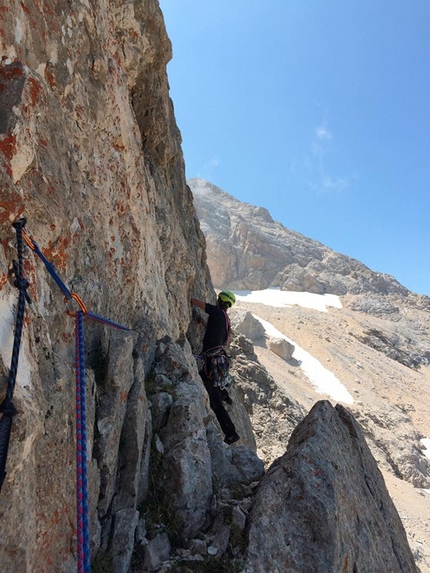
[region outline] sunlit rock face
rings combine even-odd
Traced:
[[[360,427],[348,411],[340,405],[334,408],[327,402],[322,401],[317,403],[292,434],[287,453],[272,465],[260,485],[249,519],[249,544],[245,571],[249,573],[282,572],[324,573],[365,571],[372,572],[388,571],[395,573],[418,572],[399,516],[389,496],[381,474],[365,441]]]
[[[91,539],[92,553],[120,544],[121,535],[115,531],[115,523],[135,523],[138,501],[145,495],[145,447],[148,451],[150,412],[144,385],[155,356],[156,341],[164,335],[183,340],[190,321],[189,296],[210,297],[212,290],[204,253],[204,239],[195,216],[192,196],[186,185],[180,138],[169,96],[166,67],[172,53],[158,2],[56,2],[11,2],[1,8],[0,123],[0,236],[1,394],[3,398],[10,359],[17,294],[7,270],[16,257],[15,236],[11,223],[23,215],[27,220],[27,228],[68,287],[80,295],[88,309],[121,323],[134,330],[124,334],[85,320],[85,344],[88,396],[88,439]],[[3,524],[0,545],[1,571],[76,571],[75,555],[74,380],[74,321],[65,312],[64,296],[49,276],[42,262],[26,248],[24,268],[33,304],[26,317],[14,402],[19,414],[14,420],[5,482],[0,497],[0,512]],[[130,528],[128,545],[134,546],[134,528]],[[122,550],[111,549],[117,563]],[[195,362],[190,353],[184,362]],[[201,392],[201,409],[206,406]]]

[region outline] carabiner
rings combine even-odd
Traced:
[[[87,308],[82,299],[77,293],[72,292],[71,294],[70,292],[70,297],[74,299],[79,306],[84,315],[88,312]],[[74,317],[76,316],[76,312],[71,312],[73,311],[66,310],[66,313],[70,316]],[[66,298],[64,299],[66,304],[68,302],[71,300]]]

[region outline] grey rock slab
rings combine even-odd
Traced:
[[[261,573],[269,571],[276,573],[329,573],[338,572],[395,573],[418,573],[400,518],[388,493],[382,476],[363,436],[362,430],[350,412],[339,404],[335,408],[327,401],[319,401],[292,434],[286,454],[273,464],[262,481],[249,517],[249,542],[245,573]]]

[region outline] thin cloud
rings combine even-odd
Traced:
[[[304,168],[310,178],[309,185],[317,194],[338,194],[343,192],[350,187],[351,177],[337,176],[331,173],[328,164],[328,159],[334,148],[334,137],[326,119],[315,128],[311,142],[311,147],[310,154],[304,159]]]
[[[210,170],[218,168],[221,164],[221,163],[218,157],[216,156],[214,156],[211,158],[205,163],[204,168],[206,170]]]
[[[212,176],[213,176],[213,172],[221,166],[221,161],[217,156],[213,156],[203,164],[202,170],[197,173],[195,177],[211,180]]]
[[[319,140],[331,140],[332,138],[332,134],[330,130],[329,130],[325,121],[320,125],[320,126],[316,128],[315,133],[316,138]]]
[[[320,184],[321,183],[322,187],[325,192],[334,192],[339,193],[345,191],[350,185],[350,181],[346,178],[339,177],[333,178],[330,176],[322,173]]]

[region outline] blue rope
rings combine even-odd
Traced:
[[[19,290],[18,306],[14,339],[8,383],[6,394],[4,399],[0,406],[0,412],[2,412],[2,417],[0,421],[0,491],[6,475],[6,464],[13,418],[17,413],[12,400],[17,376],[19,356],[22,333],[24,322],[25,305],[26,301],[30,304],[31,300],[27,294],[28,282],[23,276],[23,244],[22,229],[26,223],[26,219],[21,219],[13,224],[16,232],[18,261],[13,261],[15,280],[14,284]]]
[[[13,417],[14,413],[9,415],[3,412],[2,417],[0,421],[0,492],[6,476],[6,465],[9,446],[10,437]]]
[[[86,311],[88,312],[84,316],[92,319],[92,320],[100,322],[112,327],[120,330],[129,331],[130,329],[116,322],[97,314],[90,311]]]
[[[44,263],[48,271],[67,299],[71,299],[71,291],[67,287],[59,276],[54,267],[53,263],[48,260],[44,255],[35,241],[32,238],[33,247],[35,252]]]
[[[84,357],[84,336],[83,313],[81,310],[76,313],[76,430],[77,452],[77,479],[78,487],[77,504],[78,526],[78,545],[77,549],[78,555],[78,573],[90,573],[90,555],[89,532],[88,505],[87,453],[86,420],[85,370]]]

